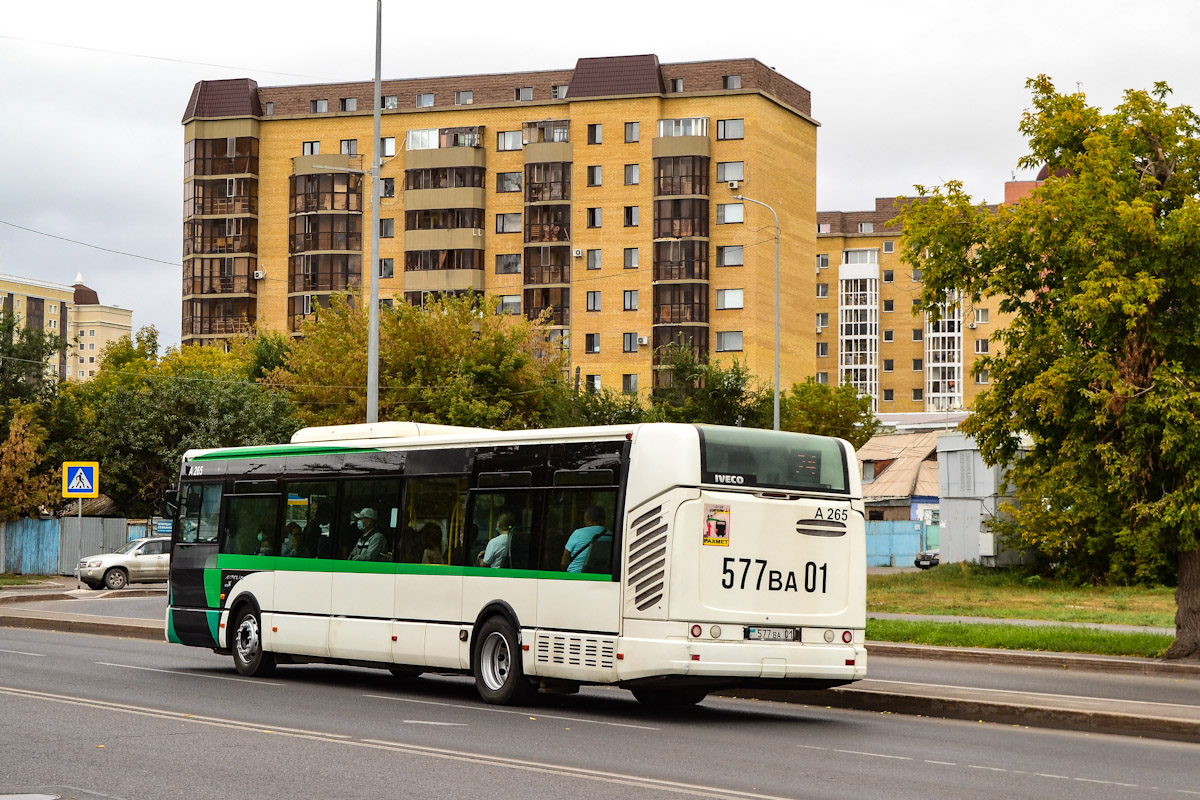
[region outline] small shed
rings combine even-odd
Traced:
[[[883,434],[875,436],[859,449],[857,455],[863,475],[863,488],[868,521],[897,521],[922,520],[926,510],[937,509],[939,500],[938,485],[937,432],[930,431],[915,433]]]

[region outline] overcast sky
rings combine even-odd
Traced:
[[[1194,2],[1152,0],[894,2],[658,2],[611,0],[598,4],[438,3],[384,0],[383,76],[393,78],[571,68],[579,57],[655,53],[663,63],[753,56],[811,91],[813,116],[819,121],[817,188],[819,210],[872,209],[875,198],[911,193],[911,186],[960,179],[977,199],[996,203],[1025,151],[1016,127],[1029,99],[1025,78],[1048,73],[1061,90],[1081,86],[1091,102],[1110,109],[1124,90],[1166,80],[1175,91],[1173,102],[1200,107],[1200,11]],[[132,308],[135,327],[154,324],[164,345],[179,342],[182,234],[182,113],[196,80],[252,77],[265,86],[373,78],[375,1],[171,0],[5,2],[0,38],[0,221],[165,263],[105,252],[0,224],[0,272],[71,284],[78,271],[105,303]]]

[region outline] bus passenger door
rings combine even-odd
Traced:
[[[333,537],[332,522],[337,502],[337,483],[333,481],[289,482],[285,487],[284,521],[281,534],[280,555],[276,560],[274,606],[270,624],[264,618],[264,627],[272,632],[272,649],[277,652],[328,657],[329,614],[331,610]]]
[[[400,498],[401,480],[396,478],[345,481],[342,486],[342,500],[335,524],[331,614],[329,633],[330,657],[381,662],[391,662],[391,639],[396,577],[395,552],[401,520]]]
[[[542,629],[592,632],[617,634],[620,622],[620,584],[613,579],[614,564],[619,562],[619,540],[616,516],[617,488],[576,488],[554,488],[548,492],[545,520],[545,529],[539,577],[537,627]]]

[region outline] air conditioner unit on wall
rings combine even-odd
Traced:
[[[728,183],[728,188],[731,190],[736,190],[740,187],[740,182],[736,180],[729,180]]]
[[[971,329],[975,329],[977,324],[977,323],[973,322],[973,321],[968,323],[968,328]]]
[[[637,341],[639,345],[649,345],[649,336],[638,336]]]
[[[582,258],[584,254],[583,249],[577,248],[573,250],[573,254],[575,258]]]
[[[266,270],[256,270],[253,274],[254,279],[259,280],[263,280],[266,276]]]

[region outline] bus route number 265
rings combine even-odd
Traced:
[[[778,591],[800,591],[800,582],[794,569],[786,571],[770,569],[767,560],[757,559],[725,557],[723,563],[721,586],[726,589],[743,589]],[[827,563],[806,562],[803,569],[803,590],[808,593],[827,593]]]

